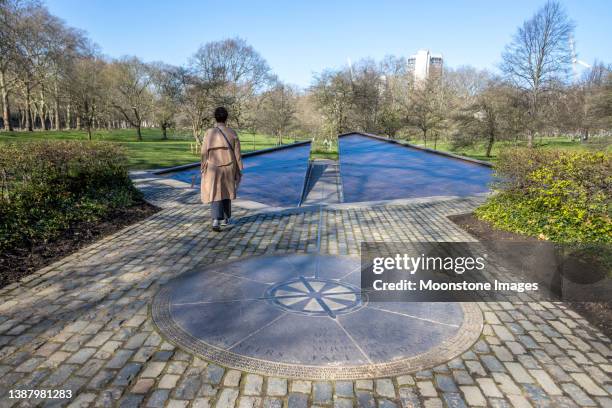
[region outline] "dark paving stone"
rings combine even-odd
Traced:
[[[429,379],[433,378],[433,374],[431,371],[427,370],[423,371],[420,371],[415,374],[415,377],[418,379]]]
[[[533,402],[535,406],[540,407],[547,407],[554,406],[545,391],[541,388],[532,384],[522,384],[522,388],[523,387],[529,399]]]
[[[332,400],[332,384],[328,382],[314,382],[313,385],[313,402],[317,404],[330,404]]]
[[[288,408],[307,408],[308,406],[308,396],[304,394],[298,393],[291,393],[288,397],[287,404]]]
[[[395,408],[398,406],[393,402],[389,400],[383,399],[382,400],[378,400],[378,408]]]
[[[353,382],[351,381],[337,381],[335,384],[335,392],[338,397],[342,397],[351,398],[354,396],[353,389]]]
[[[420,402],[416,390],[412,387],[404,387],[399,389],[400,400],[402,408],[415,408],[420,407]]]
[[[531,349],[540,348],[540,347],[534,340],[531,336],[525,335],[522,335],[518,336],[519,340],[526,348]]]
[[[168,399],[170,390],[165,390],[161,389],[153,392],[149,398],[149,399],[146,406],[148,407],[157,408],[163,408],[167,399]]]
[[[376,406],[374,397],[372,393],[368,392],[358,391],[357,394],[357,406],[361,408],[375,408]]]
[[[143,400],[144,400],[144,396],[140,395],[130,394],[128,394],[119,401],[119,407],[122,408],[131,408],[135,407],[140,406]]]
[[[480,340],[474,344],[473,349],[475,352],[480,353],[489,353],[490,351],[490,349],[487,343],[482,340]]]
[[[491,407],[494,408],[510,408],[512,407],[510,403],[507,401],[503,399],[489,399],[488,401]]]
[[[506,370],[502,363],[494,356],[492,355],[482,355],[480,358],[483,363],[488,370],[492,372],[505,372]]]
[[[266,397],[263,402],[263,408],[282,408],[283,406],[283,400],[278,398],[274,398]]]
[[[174,351],[158,351],[153,355],[152,360],[153,361],[160,362],[164,362],[169,361],[172,356],[174,353]]]
[[[126,362],[130,359],[134,352],[133,350],[120,350],[115,351],[112,356],[111,360],[106,364],[106,368],[113,369],[118,369],[124,366]]]
[[[206,368],[206,381],[212,384],[216,385],[220,383],[222,378],[225,371],[225,369],[217,365],[213,364],[209,364]]]
[[[444,375],[436,375],[435,378],[437,386],[441,391],[446,392],[458,392],[458,390],[452,378],[452,377]]]
[[[87,387],[87,388],[95,390],[101,390],[109,383],[111,379],[115,376],[116,372],[107,370],[102,370],[92,378]]]
[[[120,386],[128,386],[140,371],[143,365],[139,363],[128,363],[124,368],[120,370],[113,382],[113,385]]]
[[[178,399],[190,400],[195,398],[200,387],[202,382],[201,378],[197,376],[190,376],[183,379],[175,389],[174,394]]]
[[[446,404],[448,408],[467,408],[467,406],[465,402],[462,398],[460,394],[456,393],[443,393],[442,397]]]

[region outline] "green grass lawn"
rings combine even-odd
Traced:
[[[607,140],[600,138],[594,139],[587,143],[583,143],[577,140],[572,140],[566,137],[546,137],[540,138],[538,137],[535,141],[536,148],[549,149],[574,150],[602,150],[612,152],[612,144],[609,138]],[[435,148],[438,150],[450,152],[472,158],[492,162],[496,162],[499,151],[505,147],[522,146],[527,146],[526,141],[500,141],[495,143],[492,150],[491,157],[485,156],[486,146],[484,143],[478,144],[471,147],[461,148],[453,150],[449,141],[438,141]],[[423,139],[409,140],[406,142],[416,145],[423,146]],[[433,141],[428,141],[427,147],[433,149],[434,145]]]
[[[339,157],[338,148],[338,143],[337,138],[332,139],[332,145],[326,145],[319,137],[313,140],[311,145],[310,160],[319,159],[328,159],[337,161]]]
[[[98,141],[106,141],[118,143],[127,148],[131,169],[150,169],[168,167],[199,161],[199,154],[193,153],[189,147],[195,143],[189,131],[168,130],[168,140],[162,140],[161,130],[154,128],[142,128],[143,141],[137,142],[135,129],[102,130],[94,131],[92,139]],[[69,131],[4,132],[0,132],[0,143],[23,142],[38,140],[88,140],[87,132],[72,130]],[[272,147],[276,145],[276,138],[265,135],[239,132],[242,150],[244,152]],[[283,143],[293,143],[294,139],[284,138]]]

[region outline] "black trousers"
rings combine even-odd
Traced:
[[[224,199],[219,201],[212,201],[211,205],[212,220],[222,220],[231,217],[231,199]]]

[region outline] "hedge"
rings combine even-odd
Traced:
[[[78,222],[94,222],[101,219],[115,209],[131,205],[142,197],[134,187],[128,175],[126,153],[118,145],[107,143],[64,141],[43,141],[0,145],[0,250],[10,249],[14,247],[31,247],[35,244],[52,240]]]
[[[611,204],[612,182],[612,164],[610,152],[578,152],[521,148],[511,148],[500,152],[496,166],[497,183],[493,186],[496,192],[485,204],[476,210],[477,217],[487,221],[497,228],[562,243],[610,243],[612,239]]]

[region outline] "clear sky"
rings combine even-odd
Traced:
[[[545,1],[511,0],[418,1],[356,0],[277,0],[223,1],[183,0],[148,1],[142,0],[46,0],[49,10],[71,25],[85,30],[108,56],[136,55],[146,61],[162,61],[176,65],[185,64],[200,45],[209,41],[239,36],[258,50],[281,80],[304,87],[310,84],[313,74],[324,69],[344,66],[348,58],[355,61],[365,56],[378,60],[388,54],[407,56],[422,48],[442,53],[448,66],[472,65],[479,68],[495,69],[504,46],[522,22],[534,13]],[[612,63],[612,0],[561,0],[567,11],[577,25],[575,37],[577,51],[581,60],[591,63],[596,59]]]

